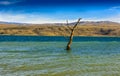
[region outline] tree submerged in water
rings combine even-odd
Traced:
[[[77,26],[79,23],[81,19],[82,18],[79,18],[75,25],[74,25],[72,29],[70,29],[71,31],[68,43],[66,47],[66,50],[70,50],[71,49],[70,45],[71,46],[74,34],[74,31]],[[68,25],[68,20],[67,23]]]

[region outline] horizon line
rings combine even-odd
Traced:
[[[34,23],[26,22],[22,22],[10,21],[0,21],[0,24],[6,24],[4,23],[8,24],[6,23],[11,24],[67,24],[67,22],[49,22],[39,23]],[[79,22],[108,22],[119,23],[120,25],[120,22],[107,20],[86,20],[82,21],[82,20]],[[72,22],[68,22],[69,23],[75,23],[77,21],[70,21]]]

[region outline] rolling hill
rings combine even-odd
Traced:
[[[70,29],[68,28],[72,28],[75,23],[76,22],[70,23],[68,24],[70,25],[63,24],[65,23],[61,23],[45,24],[32,24],[20,23],[8,22],[4,22],[0,21],[0,35],[28,35],[43,36],[69,36],[70,34]],[[102,21],[94,22],[84,21],[80,23],[77,27],[75,31],[75,36],[120,36],[120,23],[113,22],[107,21]]]

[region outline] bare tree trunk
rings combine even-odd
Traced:
[[[81,18],[79,18],[77,22],[74,26],[72,30],[71,28],[71,32],[68,44],[67,45],[66,50],[70,50],[71,48],[70,47],[72,43],[74,32],[75,29],[79,22],[80,22]]]

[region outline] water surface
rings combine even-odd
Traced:
[[[0,76],[120,76],[120,42],[115,40],[113,41],[74,41],[71,47],[72,47],[71,51],[66,51],[65,48],[67,42],[61,41],[51,41],[47,42],[43,41],[24,41],[26,42],[20,41],[4,41],[0,42]]]

